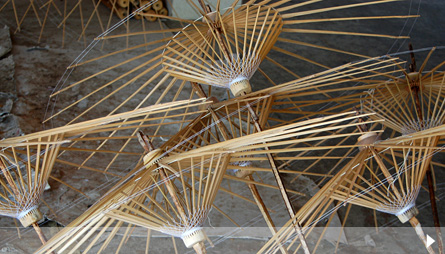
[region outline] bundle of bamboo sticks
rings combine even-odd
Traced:
[[[142,13],[140,13],[135,17],[138,18],[144,18],[150,22],[154,22],[161,18],[165,18],[165,16],[168,16],[169,12],[166,5],[164,1],[160,0],[156,1],[149,1],[145,0],[143,1],[133,0],[133,2],[132,2],[136,9],[143,8]]]
[[[152,22],[156,21],[160,17],[168,16],[168,10],[165,4],[162,0],[151,1],[147,0],[101,0],[101,2],[111,10],[121,19],[123,19],[133,12],[137,10],[142,9],[136,13],[135,17],[139,19],[144,16],[148,21]]]

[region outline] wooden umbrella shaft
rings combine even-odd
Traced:
[[[158,164],[157,165],[159,168],[158,172],[167,189],[180,216],[184,223],[188,223],[187,216],[178,196],[174,188],[173,184],[168,177],[163,167]],[[138,139],[141,144],[146,152],[153,151],[155,149],[153,145],[146,135],[141,132],[138,132]],[[193,248],[197,254],[206,254],[205,246],[203,242],[199,242],[195,244],[194,243]]]
[[[291,219],[295,216],[295,212],[291,203],[284,184],[281,177],[275,161],[273,157],[270,153],[267,153],[267,157],[271,167],[282,197],[284,201],[289,214]],[[298,236],[305,254],[310,254],[309,248],[305,238],[298,221],[295,221],[293,225]],[[259,123],[259,118],[255,111],[252,108],[248,102],[245,102],[255,126],[258,132],[262,132],[262,128]],[[269,150],[269,148],[265,146],[265,150]]]
[[[289,214],[291,218],[294,216],[295,212],[289,198],[285,187],[281,177],[279,174],[279,171],[277,167],[276,168],[276,163],[273,157],[270,153],[267,153],[267,157],[272,169],[272,171],[276,180],[287,209]],[[255,126],[258,132],[262,132],[262,128],[260,125],[258,121],[259,119],[256,113],[251,107],[249,103],[246,103],[248,109]],[[269,150],[268,146],[267,148],[266,146],[265,150]]]
[[[203,242],[200,242],[195,244],[194,243],[193,248],[197,254],[205,254],[207,253],[206,250],[205,246]]]
[[[44,244],[48,241],[47,240],[41,229],[37,223],[38,222],[32,223],[32,225],[34,228],[39,237],[40,241],[41,241],[43,245]]]
[[[43,245],[45,245],[47,241],[46,237],[45,236],[42,231],[37,222],[33,222],[35,223],[32,223],[32,225],[34,228],[39,237],[39,238]],[[52,254],[55,254],[55,252],[53,251],[49,252]]]
[[[170,180],[167,176],[165,172],[164,168],[160,167],[159,169],[159,173],[161,177],[161,178],[165,185],[179,213],[185,224],[186,221],[187,223],[187,217],[185,213],[184,209],[181,204],[175,190],[174,189]]]
[[[256,203],[262,214],[270,230],[273,235],[277,233],[275,226],[269,213],[255,184],[248,184],[248,186]],[[285,246],[280,246],[280,251],[284,254],[288,253],[284,247]],[[251,174],[245,177],[250,181],[254,181],[254,180]]]
[[[167,176],[165,172],[164,168],[157,164],[159,168],[158,172],[168,191],[181,217],[184,221],[185,222],[187,221],[187,217],[183,208],[178,198],[170,180]],[[137,134],[139,143],[141,144],[145,151],[145,152],[149,152],[154,150],[155,148],[149,139],[145,134],[140,131]]]
[[[439,218],[438,213],[435,196],[434,185],[432,177],[432,173],[430,168],[428,168],[426,174],[428,182],[430,200],[432,213],[433,213],[433,217],[436,231],[438,247],[439,249],[439,253],[442,254],[444,253],[443,246],[442,235],[441,231]]]
[[[188,220],[183,207],[181,204],[179,199],[174,189],[170,180],[167,176],[164,169],[160,166],[159,172],[162,180],[164,181],[168,191],[178,211],[184,222],[186,224]],[[193,248],[197,254],[207,254],[205,246],[203,242],[199,242],[195,244],[194,243]]]
[[[421,225],[415,216],[413,216],[409,221],[413,228],[415,229],[416,233],[421,240],[425,246],[429,254],[435,254],[435,252],[432,248],[432,247],[427,245],[427,239]]]

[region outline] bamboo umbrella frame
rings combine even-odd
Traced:
[[[385,125],[398,133],[409,134],[442,125],[444,122],[444,96],[443,89],[445,81],[445,77],[441,69],[445,63],[443,62],[433,67],[430,72],[425,71],[426,65],[433,54],[436,48],[432,48],[417,72],[414,53],[411,52],[411,63],[409,67],[409,72],[404,71],[404,75],[400,78],[386,82],[373,89],[363,102],[363,110],[370,112],[371,110],[378,113],[378,117],[386,119]],[[443,247],[439,219],[435,202],[434,184],[432,179],[430,165],[425,169],[427,176],[432,210],[437,234],[440,253],[443,253]],[[433,140],[433,147],[439,143],[440,135]]]
[[[1,145],[3,149],[0,153],[0,161],[1,177],[0,182],[1,186],[0,203],[0,215],[15,218],[19,220],[23,227],[33,226],[37,233],[42,243],[46,243],[46,239],[39,227],[38,223],[43,217],[38,208],[42,194],[48,184],[47,181],[56,157],[60,146],[63,142],[63,135],[54,134],[41,137],[35,140],[29,140],[29,142],[18,143],[14,146],[9,148]],[[16,150],[22,150],[26,152],[26,157],[22,158]]]
[[[250,159],[254,161],[259,154],[272,153],[277,154],[291,151],[280,149],[287,142],[309,142],[328,138],[335,138],[330,135],[313,138],[292,140],[297,136],[301,137],[309,133],[322,132],[329,128],[322,128],[322,126],[328,126],[334,122],[344,123],[337,128],[354,127],[358,124],[349,123],[358,117],[353,113],[335,116],[315,119],[261,132],[243,136],[226,141],[212,144],[185,151],[178,149],[169,149],[169,153],[163,152],[165,148],[157,149],[145,155],[145,165],[150,167],[146,170],[137,170],[130,174],[124,179],[100,201],[92,207],[83,215],[65,228],[45,245],[38,253],[45,253],[60,247],[64,249],[69,248],[73,251],[86,241],[97,228],[104,225],[110,226],[115,220],[109,221],[103,217],[119,219],[127,223],[147,227],[164,233],[167,229],[162,229],[167,223],[159,224],[159,218],[165,218],[165,210],[177,215],[175,222],[184,222],[182,210],[190,216],[192,204],[197,204],[205,201],[207,196],[214,197],[219,186],[210,183],[210,179],[214,178],[221,180],[225,173],[220,173],[219,179],[210,169],[213,164],[230,155],[226,162],[225,168],[231,163],[232,157],[236,161]],[[159,177],[155,184],[147,191],[164,191],[163,199],[170,194],[172,198],[170,202],[158,202],[153,204],[163,211],[162,212],[156,208],[148,209],[149,205],[144,205],[142,210],[135,208],[124,212],[124,208],[117,213],[118,207],[129,207],[128,202],[133,202],[142,194],[147,202],[154,202],[154,196],[143,191],[139,191],[133,196],[128,193],[121,195],[123,189],[141,190],[133,186],[141,180],[141,174],[152,175],[154,167]],[[183,233],[183,227],[173,226],[178,224],[171,222],[167,225]],[[199,253],[205,250],[202,245],[198,245],[195,250]],[[120,201],[116,204],[110,204],[120,198],[117,197],[126,197],[125,201]],[[198,197],[191,198],[195,195],[188,195],[190,191],[199,193]],[[111,239],[109,238],[100,249],[104,249]],[[77,239],[79,242],[74,249],[72,245]],[[170,206],[170,208],[159,208],[162,204]],[[212,177],[202,177],[202,174],[210,174]],[[207,188],[212,188],[211,192],[205,194]],[[146,220],[158,222],[156,226]],[[199,182],[195,184],[189,183],[194,179]],[[308,148],[302,147],[296,150],[305,150]],[[91,242],[86,251],[95,243]],[[163,190],[158,186],[166,186]],[[145,145],[148,149],[151,145]],[[204,193],[200,199],[200,193]],[[264,149],[269,146],[270,150]],[[150,216],[149,211],[154,213]],[[192,135],[191,139],[197,137]],[[134,214],[138,214],[137,219]],[[170,234],[175,233],[170,230]],[[109,237],[114,238],[114,234]],[[319,149],[328,149],[320,147]]]
[[[443,85],[443,73],[439,70],[443,63],[437,66],[432,68],[433,71],[427,73],[425,78],[417,72],[406,73],[399,65],[396,71],[387,77],[394,77],[389,81],[385,81],[374,83],[371,92],[365,94],[362,104],[362,108],[368,112],[380,112],[371,117],[375,119],[386,119],[382,124],[400,133],[409,134],[413,132],[424,130],[432,127],[441,125],[443,121],[442,117],[443,111],[441,88]],[[415,168],[420,176],[418,187],[429,167],[419,169]],[[435,147],[438,143],[440,134],[430,141],[429,145]],[[435,48],[433,48],[426,60],[422,65],[421,70],[424,70],[427,62]],[[416,228],[421,227],[414,217],[412,224]],[[413,194],[411,198],[413,201],[417,197],[416,192],[412,192]],[[399,78],[396,73],[404,74],[406,78]],[[419,232],[419,237],[424,241],[424,234],[422,237],[422,232]],[[438,236],[440,239],[441,235],[439,230]],[[403,112],[401,115],[395,112]],[[364,84],[370,84],[368,81]]]
[[[161,24],[159,28],[145,32],[120,34],[111,30],[96,38],[95,42],[71,65],[51,96],[52,98],[63,97],[79,87],[86,92],[81,99],[63,106],[63,100],[58,100],[61,105],[51,105],[48,112],[46,122],[61,119],[65,124],[67,119],[72,122],[91,118],[91,112],[105,102],[112,100],[115,105],[113,112],[122,112],[138,107],[147,102],[158,103],[174,100],[188,99],[193,95],[187,84],[161,69],[162,65],[161,55],[168,41],[172,40],[170,33],[182,32],[183,27],[165,29]],[[315,5],[311,11],[301,10],[313,5],[313,1],[290,5],[288,0],[271,4],[267,1],[250,1],[243,5],[240,10],[249,6],[262,6],[282,19],[283,26],[282,32],[271,50],[289,57],[325,68],[330,68],[303,57],[297,52],[290,52],[281,48],[278,44],[289,45],[298,45],[314,49],[328,50],[334,53],[347,54],[360,58],[366,58],[366,56],[304,42],[287,39],[286,34],[301,33],[308,33],[308,38],[313,31],[293,30],[291,28],[312,23],[330,22],[330,19],[314,19],[302,20],[306,17],[310,17],[322,13],[334,14],[350,8],[361,8],[378,4],[389,3],[393,0],[370,1],[364,3],[322,8]],[[100,42],[113,40],[115,45],[122,39],[128,39],[129,37],[134,44],[125,49],[119,49],[98,57],[89,57],[88,52]],[[291,66],[272,59],[268,54],[263,60],[271,64],[272,68],[265,69],[259,68],[257,73],[263,77],[272,86],[277,84],[266,73],[270,71],[281,71],[289,75],[294,79],[302,75],[293,71]],[[66,82],[70,77],[70,73],[78,68],[88,68],[93,64],[97,69],[97,62],[108,59],[111,64],[105,67],[93,75],[77,80]],[[239,1],[234,1],[228,9],[221,9],[219,1],[212,17],[225,17],[229,23],[233,21],[229,11],[238,12],[235,7]],[[196,21],[178,20],[171,17],[165,18],[191,25],[208,26],[209,18]],[[74,106],[86,100],[93,102],[84,110],[73,115]],[[367,20],[393,18],[407,18],[407,16],[376,16],[361,19]],[[195,10],[205,17],[206,13],[192,1],[187,1]],[[207,92],[209,96],[222,93],[218,88],[213,90],[209,87]],[[115,87],[105,96],[98,96],[111,87]],[[335,20],[346,22],[355,18],[347,17]],[[350,33],[341,33],[350,36],[362,35],[364,34]],[[391,36],[375,35],[381,38],[397,38]],[[106,81],[96,82],[100,78],[106,76]],[[244,17],[239,17],[240,23]],[[263,46],[262,53],[267,48]],[[118,72],[111,73],[118,68]],[[262,38],[268,41],[272,42],[267,38]],[[151,40],[146,40],[149,35]],[[338,34],[331,30],[332,34]],[[264,29],[263,34],[268,30]],[[66,117],[67,115],[76,117]]]
[[[214,190],[222,179],[224,168],[227,164],[227,153],[216,156],[201,156],[188,159],[185,164],[193,163],[192,168],[178,168],[174,165],[167,164],[160,166],[154,161],[161,155],[157,149],[154,153],[150,153],[145,156],[146,165],[152,164],[149,168],[127,179],[126,183],[106,196],[83,215],[70,224],[66,229],[68,235],[61,238],[56,237],[57,241],[49,242],[54,248],[59,247],[61,252],[67,249],[74,251],[83,243],[87,243],[86,253],[104,232],[109,227],[115,231],[125,223],[131,224],[127,227],[139,226],[174,236],[182,238],[187,247],[193,247],[199,253],[206,253],[202,241],[207,239],[200,226],[206,218],[216,194]],[[92,242],[86,242],[96,230],[100,226],[105,227]],[[111,233],[109,240],[104,243],[99,252],[105,249],[115,235]],[[177,170],[181,176],[177,177],[170,169]],[[73,227],[70,225],[81,222],[78,226]],[[79,238],[79,243],[74,242]],[[201,181],[208,178],[206,182]],[[176,164],[181,164],[180,160]]]
[[[346,204],[353,204],[395,215],[403,222],[409,221],[429,252],[434,253],[433,249],[426,244],[426,237],[419,222],[415,217],[417,213],[415,203],[426,169],[433,154],[444,148],[431,146],[437,137],[443,135],[444,125],[438,127],[408,135],[380,141],[376,133],[365,133],[358,139],[359,153],[313,196],[283,228],[263,246],[259,253],[274,253],[285,246],[288,251],[292,249],[298,250],[301,246],[297,244],[297,238],[295,232],[291,229],[292,221],[301,220],[303,231],[308,235],[318,223],[335,212]],[[328,223],[316,244],[315,251],[331,219]],[[336,205],[332,207],[334,201],[339,201]]]
[[[358,184],[353,180],[358,177],[351,175],[348,181],[339,187],[332,197],[334,199],[365,207],[377,210],[383,212],[396,215],[402,223],[409,221],[424,244],[429,253],[434,253],[431,247],[427,245],[426,238],[418,221],[415,216],[418,212],[415,206],[415,201],[417,197],[433,154],[436,152],[437,137],[418,138],[415,136],[404,139],[409,141],[392,144],[387,141],[383,141],[375,145],[375,149],[371,149],[372,156],[360,177],[363,184]],[[348,200],[350,194],[355,194],[370,187],[372,191],[368,192],[362,196]],[[372,176],[377,184],[363,180]],[[352,187],[358,187],[358,191],[349,193]],[[383,148],[384,152],[379,153],[375,150]]]
[[[441,125],[443,122],[439,117],[443,111],[441,102],[442,102],[440,91],[443,84],[443,75],[439,70],[443,63],[435,67],[431,73],[428,73],[428,77],[419,82],[421,76],[417,73],[407,73],[401,68],[401,64],[394,65],[398,68],[393,73],[388,72],[383,76],[392,77],[391,79],[397,81],[391,82],[374,80],[378,83],[355,79],[359,82],[365,83],[363,87],[365,90],[367,86],[372,89],[372,93],[366,92],[358,97],[363,97],[367,99],[362,104],[367,112],[382,112],[372,116],[373,119],[386,119],[382,124],[391,128],[389,129],[396,129],[399,133],[403,129],[402,126],[407,130],[406,126],[412,125],[410,133],[414,131],[418,131],[422,129],[427,129],[428,127]],[[419,94],[424,94],[420,96],[422,103],[416,103],[418,105],[423,104],[422,110],[417,109],[415,105],[413,105],[416,101],[417,94],[412,96],[416,88],[420,88],[421,86],[423,91],[417,93]],[[423,110],[427,116],[426,123],[421,126],[418,124],[411,124],[414,122],[423,122],[415,119]],[[402,122],[393,112],[405,112],[403,111],[409,112],[402,115],[405,116],[410,113],[411,119],[407,117],[408,121]],[[353,94],[346,97],[346,102],[350,101],[363,101],[363,98],[357,99],[356,95]],[[438,138],[442,134],[438,134],[438,136],[432,137],[432,140],[429,146],[436,146]],[[377,106],[385,104],[389,105],[388,100],[398,105],[391,108],[387,107]],[[417,232],[420,225],[416,219],[414,218],[412,223]],[[411,80],[411,82],[398,78],[397,73],[404,74],[408,77],[406,80]],[[419,170],[418,166],[415,170],[421,175],[424,175],[427,169],[423,168]],[[425,244],[425,236],[422,232],[418,232],[419,236]],[[413,196],[408,196],[413,200],[417,197],[416,192],[412,192]],[[275,245],[275,248],[283,248],[279,243],[282,241],[278,241]],[[426,60],[420,69],[424,69],[427,61]],[[292,109],[295,110],[301,110],[300,106]],[[431,51],[427,58],[428,60],[432,53]],[[312,102],[302,102],[305,103],[317,104]],[[282,102],[284,105],[292,103]],[[418,179],[420,185],[422,177]],[[409,95],[400,96],[400,93]],[[318,94],[318,92],[312,92],[312,94]],[[292,238],[294,243],[297,240]],[[300,103],[295,100],[295,104]],[[386,97],[381,94],[385,94],[386,91]],[[328,111],[324,111],[323,113],[328,113]],[[424,83],[426,85],[418,85]],[[342,102],[342,98],[338,101]],[[419,155],[420,159],[423,155]],[[439,238],[442,234],[438,234]],[[400,106],[401,103],[405,106]],[[393,89],[390,88],[392,84]],[[431,120],[433,119],[440,119],[438,120]],[[397,129],[392,126],[398,127]],[[331,110],[329,107],[327,110]],[[281,112],[287,112],[283,110]],[[306,114],[311,112],[305,112]],[[429,157],[427,154],[425,157]],[[396,123],[396,125],[391,123]]]
[[[362,104],[363,110],[367,112],[376,112],[375,118],[385,119],[385,125],[401,134],[408,134],[441,125],[444,121],[444,88],[445,77],[443,73],[440,69],[445,64],[443,62],[436,66],[429,72],[425,72],[425,67],[436,48],[433,48],[418,71],[413,70],[408,73],[401,66],[397,66],[403,71],[404,76],[381,83],[375,88],[370,91],[368,96],[364,97]],[[401,112],[397,114],[394,112]]]
[[[63,183],[70,187],[72,186],[51,175],[52,171],[55,164],[64,164],[66,163],[58,158],[62,152],[66,152],[66,145],[89,140],[87,138],[83,139],[78,137],[80,136],[102,131],[106,131],[120,121],[136,120],[138,118],[159,112],[172,111],[176,108],[192,108],[193,106],[206,105],[201,99],[196,101],[176,102],[166,104],[162,104],[125,113],[66,126],[17,137],[7,139],[0,141],[1,194],[0,209],[0,215],[18,218],[25,228],[33,224],[43,244],[45,242],[45,238],[38,226],[37,222],[42,219],[42,214],[38,209],[42,196],[43,192],[47,187],[48,183],[48,179],[53,179]],[[99,154],[104,152],[108,153],[110,152],[98,149],[93,152]],[[82,150],[81,148],[77,151],[88,152],[92,152],[87,149]],[[100,171],[99,169],[88,168],[89,170]],[[73,163],[65,162],[69,165]]]
[[[405,134],[409,134],[443,124],[443,96],[441,92],[443,85],[443,73],[439,70],[443,63],[433,67],[431,72],[425,72],[427,77],[423,77],[422,71],[407,73],[398,65],[396,72],[387,77],[394,77],[389,81],[383,81],[379,83],[374,83],[371,92],[367,93],[362,102],[362,108],[367,112],[379,112],[371,117],[375,119],[386,119],[382,124],[397,132]],[[425,174],[428,170],[428,166],[413,169],[419,176],[416,187],[420,189],[420,185]],[[428,146],[437,146],[441,134],[428,140],[418,141]],[[405,198],[410,198],[413,203],[417,196],[418,190],[412,191],[412,195]],[[434,50],[434,47],[427,57],[420,70],[424,70],[427,62]],[[421,226],[414,217],[411,221],[416,230]],[[425,237],[422,232],[418,232],[420,238],[425,244]],[[398,72],[405,75],[401,78],[394,74]],[[422,152],[419,152],[419,158],[422,158]],[[441,235],[439,230],[438,236],[440,239]],[[440,245],[439,243],[439,250],[442,251]],[[397,114],[397,112],[402,112],[402,114]],[[430,157],[425,154],[424,157]]]
[[[194,127],[192,127],[189,125],[183,129],[184,131],[181,132],[176,135],[177,137],[184,138],[184,135],[188,135],[195,134],[189,130],[194,129],[196,129],[196,126]],[[174,149],[176,150],[180,150],[185,151],[194,148],[186,145],[184,145],[176,148]],[[198,116],[194,122],[200,123],[204,120],[200,120],[204,117],[202,116]],[[201,143],[195,139],[193,140],[196,146],[198,144]],[[172,143],[172,141],[169,141],[168,144]],[[166,147],[168,148],[169,146],[167,145]],[[165,172],[162,173],[165,175]],[[195,125],[197,124],[193,124]],[[187,144],[189,144],[188,142]],[[190,164],[189,162],[188,164]],[[202,128],[202,125],[201,126]]]
[[[223,16],[217,11],[208,13],[200,20],[185,27],[180,33],[176,34],[166,46],[163,55],[163,65],[166,72],[180,79],[198,83],[229,88],[235,96],[251,92],[249,81],[277,40],[283,25],[283,20],[277,11],[267,6],[255,5],[244,5],[239,8],[226,10]]]

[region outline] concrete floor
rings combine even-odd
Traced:
[[[49,94],[61,77],[65,69],[82,51],[85,45],[82,41],[78,42],[78,30],[72,29],[68,30],[65,48],[60,47],[62,37],[59,29],[54,28],[55,21],[51,20],[41,42],[37,43],[39,31],[38,25],[32,22],[25,22],[21,32],[15,33],[12,13],[3,11],[0,15],[0,22],[11,27],[13,47],[12,54],[15,64],[15,83],[17,99],[12,113],[18,116],[21,129],[25,134],[43,129],[40,122],[44,117]],[[355,52],[371,56],[375,56],[406,51],[410,41],[417,50],[434,46],[445,46],[445,37],[442,26],[444,22],[445,2],[440,0],[419,1],[415,0],[389,3],[383,7],[379,5],[364,8],[347,10],[349,16],[388,15],[411,15],[420,14],[420,18],[390,20],[369,22],[361,21],[347,22],[348,30],[369,33],[377,32],[383,34],[408,35],[412,38],[397,40],[363,37],[293,34],[285,34],[286,38],[299,39],[304,36],[304,41]],[[373,226],[372,213],[364,208],[355,207],[352,211],[354,217],[349,220],[345,232],[348,244],[341,244],[338,253],[427,253],[410,226],[401,224],[394,216],[379,214],[379,234]],[[206,225],[215,247],[207,249],[211,253],[255,253],[268,238],[267,231],[255,207],[232,199],[233,203],[227,204],[243,227],[239,229],[222,220],[218,216],[212,217]],[[31,253],[41,245],[32,229],[20,229],[21,239],[17,235],[17,231],[11,219],[3,217],[0,220],[0,253]],[[333,54],[327,51],[298,47],[282,46],[293,52],[299,52],[303,56],[332,67],[356,60],[357,58],[341,54]],[[323,70],[322,68],[289,58],[281,54],[272,52],[271,57],[298,71],[299,75],[304,76]],[[419,219],[429,235],[435,239],[427,192],[423,191],[420,195],[417,203],[421,212]],[[173,253],[172,241],[169,237],[158,235],[151,240],[150,253]],[[69,209],[64,209],[65,214],[59,222],[65,225],[95,201],[85,199]],[[141,229],[139,234],[135,234],[129,241],[125,253],[144,253],[145,245],[145,231]],[[268,193],[260,189],[267,197],[269,207],[278,208],[274,216],[277,225],[283,225],[287,219],[286,214],[279,210],[281,204],[275,202],[277,193]],[[441,200],[445,197],[444,172],[438,172],[436,177],[439,214],[443,215],[445,211],[445,203]],[[125,44],[93,48],[89,55],[101,55],[117,48],[122,48]],[[312,24],[312,27],[328,30],[342,30],[346,24],[340,22],[332,24]],[[268,75],[277,83],[285,82],[294,78],[272,70]],[[319,246],[319,253],[333,253],[335,245],[324,239]],[[85,70],[70,77],[69,83],[91,74],[95,70]],[[444,50],[438,50],[431,61],[431,66],[444,60]],[[258,74],[253,79],[260,89],[269,85]],[[73,201],[75,197],[67,195],[59,201],[60,208]],[[99,33],[93,26],[87,33],[87,43]],[[180,239],[176,239],[179,253],[193,253],[183,246]],[[49,227],[44,229],[49,236],[55,233],[54,222],[49,222]],[[223,206],[229,197],[220,196],[216,203]],[[428,51],[423,51],[416,54],[420,62]],[[93,189],[90,196],[97,197],[102,193]],[[55,193],[45,193],[46,197],[60,197]],[[367,235],[374,240],[375,245],[364,239]],[[248,193],[247,188],[240,187],[240,192]],[[273,182],[273,178],[265,176],[265,181]],[[351,1],[342,0],[335,3],[350,3]],[[442,224],[445,225],[445,216],[441,216]],[[120,243],[116,240],[110,250]],[[75,19],[71,21],[74,29],[76,26]],[[222,227],[217,232],[212,226]],[[79,179],[88,175],[77,175]],[[310,239],[310,244],[314,243],[315,239]],[[322,13],[319,17],[328,17]],[[243,213],[247,210],[253,212]],[[110,178],[109,183],[114,183]]]

